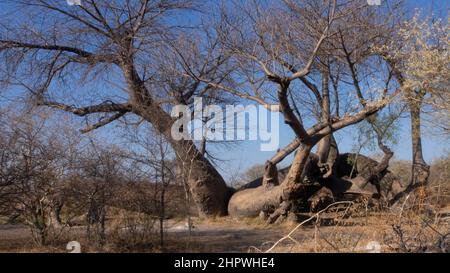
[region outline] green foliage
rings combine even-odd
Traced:
[[[381,112],[375,115],[370,123],[366,120],[356,125],[358,130],[357,137],[357,141],[358,149],[365,148],[375,152],[378,148],[378,137],[380,137],[383,144],[388,146],[397,144],[400,137],[400,119],[403,112],[404,107],[393,108],[395,107],[391,107],[385,111]]]

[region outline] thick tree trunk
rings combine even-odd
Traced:
[[[421,99],[419,93],[416,98],[420,98],[416,101],[410,102],[411,126],[412,150],[412,161],[411,180],[406,190],[396,197],[395,202],[399,200],[404,196],[409,193],[415,191],[413,190],[419,189],[418,193],[419,207],[420,210],[426,196],[425,190],[425,186],[428,182],[428,180],[430,173],[430,167],[425,161],[423,157],[421,135]]]
[[[328,73],[322,73],[322,105],[321,122],[326,123],[330,121],[330,109],[329,86],[329,82]],[[322,166],[328,163],[328,155],[330,151],[331,142],[332,134],[328,134],[321,139],[318,145],[317,153],[319,157],[319,162]]]
[[[159,132],[163,134],[175,152],[182,168],[182,173],[187,182],[194,201],[198,209],[200,217],[207,217],[222,216],[227,214],[227,205],[231,192],[222,177],[212,164],[205,158],[197,148],[192,140],[174,140],[171,135],[171,126],[173,122],[170,116],[158,106],[154,106],[152,111],[147,111],[141,114],[154,125],[158,123]],[[164,121],[164,125],[160,124]]]
[[[50,225],[55,228],[61,228],[63,225],[61,218],[61,212],[63,205],[63,203],[61,202],[56,202],[52,207],[50,213]]]
[[[232,192],[232,191],[226,184],[222,177],[214,167],[197,149],[192,141],[185,140],[183,141],[175,141],[171,138],[170,142],[181,163],[183,176],[187,181],[193,199],[198,209],[199,215],[203,217],[216,216],[223,216],[227,214],[227,205]]]
[[[315,154],[311,155],[311,146],[306,146],[302,145],[297,152],[291,167],[288,173],[284,179],[283,183],[278,184],[277,178],[271,179],[271,177],[279,177],[273,174],[277,166],[271,163],[267,163],[261,186],[254,188],[247,188],[236,193],[231,198],[228,207],[229,214],[232,216],[243,217],[253,217],[257,216],[262,212],[270,214],[272,218],[269,218],[269,222],[276,220],[273,216],[275,212],[279,216],[288,211],[285,207],[283,211],[278,209],[283,202],[287,203],[298,198],[308,196],[302,194],[310,188],[301,183],[305,173],[312,172],[313,166],[317,167],[317,157]],[[310,154],[313,159],[314,164],[311,164]]]
[[[282,185],[280,205],[268,218],[268,223],[274,223],[279,218],[287,215],[293,207],[293,203],[298,199],[308,197],[307,194],[310,188],[304,181],[306,174],[311,174],[314,167],[317,167],[317,162],[312,162],[311,152],[313,145],[304,145],[299,148],[296,154],[290,169]]]
[[[256,188],[246,189],[233,194],[228,205],[228,212],[230,216],[237,217],[254,217],[258,216],[262,212],[268,213],[273,211],[280,205],[280,201],[282,197],[283,186],[279,185],[280,186],[273,186],[269,187],[261,186]]]
[[[429,171],[430,168],[425,161],[423,157],[422,145],[421,136],[421,107],[419,103],[411,103],[410,107],[411,121],[412,150],[412,170],[411,187],[416,187],[425,185],[427,183],[430,172]]]
[[[263,177],[248,184],[232,196],[229,205],[229,212],[231,216],[244,217],[256,217],[262,213],[265,217],[269,216],[268,222],[274,222],[280,217],[287,216],[289,212],[294,212],[299,209],[314,210],[326,206],[328,202],[339,200],[351,200],[360,196],[365,196],[388,201],[391,200],[405,189],[400,180],[385,167],[386,160],[378,162],[362,155],[350,154],[339,155],[334,164],[333,175],[329,177],[323,177],[323,171],[319,168],[319,156],[310,152],[305,165],[304,160],[308,150],[303,148],[297,153],[294,166],[283,169],[291,171],[285,177],[284,182],[279,185],[262,182],[268,177],[274,177],[273,173],[266,170]],[[298,174],[302,164],[304,164],[303,174],[299,176]],[[334,151],[330,156],[338,153]],[[387,154],[386,158],[391,157]]]
[[[247,184],[237,193],[233,194],[228,205],[228,211],[230,215],[242,217],[254,217],[260,214],[261,211],[269,211],[274,209],[279,203],[281,196],[281,192],[282,188],[279,184],[278,175],[278,171],[276,165],[269,161],[267,161],[265,167],[263,177]]]
[[[171,134],[171,128],[174,122],[171,116],[165,111],[161,107],[158,103],[154,101],[135,69],[133,63],[129,59],[125,59],[122,64],[125,79],[131,94],[131,103],[133,106],[133,112],[142,117],[147,121],[151,123],[156,130],[164,136],[166,140],[170,143],[178,158],[181,162],[183,175],[187,182],[194,201],[198,209],[200,216],[210,217],[227,215],[227,204],[230,194],[230,190],[222,177],[214,167],[199,151],[192,140],[174,140]]]
[[[425,189],[423,187],[427,184],[430,173],[430,167],[425,161],[423,157],[421,138],[421,122],[420,118],[421,106],[417,101],[410,102],[411,126],[412,150],[412,163],[411,180],[409,184],[405,190],[399,193],[391,200],[390,204],[393,205],[399,201],[406,195],[410,193],[419,188]],[[425,197],[423,190],[418,198],[422,202]]]
[[[182,173],[187,182],[194,201],[198,209],[199,215],[203,217],[207,217],[222,216],[227,214],[227,203],[229,199],[231,191],[227,186],[223,178],[215,168],[200,152],[192,140],[173,140],[171,133],[171,127],[173,122],[170,116],[158,106],[153,106],[152,111],[146,111],[141,114],[154,125],[157,124],[158,131],[163,134],[165,138],[170,144],[182,166]]]
[[[310,158],[311,150],[313,145],[303,145],[297,152],[295,156],[290,169],[283,183],[283,200],[285,201],[293,199],[296,194],[297,189],[305,176],[306,171],[307,173],[306,167]]]

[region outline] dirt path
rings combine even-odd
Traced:
[[[32,239],[31,234],[29,230],[26,226],[18,225],[0,225],[0,252],[18,251],[22,248],[26,248],[32,244]]]
[[[190,239],[186,225],[172,227],[168,229],[169,238],[182,238],[186,246],[181,249],[173,249],[172,252],[181,252],[185,251],[192,252],[229,252],[233,253],[238,252],[248,252],[250,247],[261,247],[262,244],[269,244],[274,242],[284,235],[284,229],[279,227],[273,227],[269,228],[232,224],[221,223],[219,224],[210,223],[206,224],[202,223],[193,227]]]
[[[273,242],[279,239],[283,234],[281,228],[266,228],[234,224],[214,223],[205,223],[195,224],[189,237],[189,232],[184,222],[179,223],[168,223],[166,231],[167,248],[166,252],[247,252],[250,246],[260,247],[264,242]],[[0,225],[0,252],[18,252],[39,251],[38,249],[33,249],[33,241],[30,231],[26,226],[18,225]],[[79,233],[83,232],[81,226],[78,230],[74,229],[71,231]],[[61,252],[65,251],[64,246],[61,246]]]

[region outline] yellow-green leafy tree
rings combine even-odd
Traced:
[[[427,183],[430,172],[430,168],[423,158],[421,135],[421,115],[425,112],[431,113],[433,127],[445,133],[449,133],[450,126],[448,118],[450,106],[448,84],[450,80],[450,58],[448,50],[450,37],[448,23],[440,19],[433,19],[421,16],[418,11],[413,18],[402,23],[395,38],[391,39],[390,43],[376,49],[388,62],[402,90],[404,99],[408,105],[411,118],[412,160],[412,172],[410,188],[414,189]]]

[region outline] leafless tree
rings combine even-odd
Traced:
[[[152,187],[154,210],[159,222],[159,229],[160,247],[164,250],[165,234],[165,221],[169,216],[168,209],[174,205],[168,207],[168,202],[181,207],[180,204],[174,204],[180,201],[171,190],[175,190],[182,187],[177,180],[178,169],[175,160],[175,156],[171,149],[169,144],[164,137],[150,128],[143,127],[131,130],[132,134],[127,136],[129,142],[135,146],[128,156],[134,167],[140,174],[138,175],[142,181],[146,181]],[[149,139],[148,135],[154,136]]]
[[[317,164],[324,179],[332,175],[331,161],[336,161],[336,149],[332,152],[333,132],[368,119],[389,104],[400,91],[389,85],[391,76],[375,71],[377,64],[376,60],[370,58],[369,49],[374,43],[383,42],[383,33],[390,30],[388,22],[392,22],[392,10],[383,15],[360,1],[306,1],[262,2],[254,1],[241,3],[229,10],[223,8],[222,19],[217,28],[223,49],[230,54],[237,67],[233,84],[218,83],[204,77],[198,77],[210,85],[247,100],[254,101],[272,110],[278,110],[283,114],[285,123],[289,125],[297,137],[292,143],[277,153],[266,165],[266,169],[276,168],[276,164],[297,149],[292,165],[281,186],[277,184],[275,179],[265,177],[260,187],[239,192],[233,195],[229,205],[229,213],[240,215],[255,215],[266,207],[278,207],[268,219],[272,222],[292,208],[292,201],[306,194],[311,189],[308,177]],[[295,99],[309,96],[301,91],[305,87],[313,95],[316,112],[317,123],[307,130],[303,117],[305,100]],[[340,109],[339,102],[351,96],[342,87],[350,77],[361,104],[345,109]],[[356,65],[369,67],[379,80],[379,84],[366,84],[363,91],[360,84],[364,80],[359,78],[355,69]],[[387,168],[386,162],[392,156],[390,151],[386,151],[386,159],[378,167],[377,174]],[[330,80],[334,89],[335,116],[331,112]],[[319,144],[318,155],[311,153],[315,144]],[[372,179],[374,175],[368,175],[362,184]],[[369,102],[362,94],[374,98]],[[274,174],[278,173],[268,170],[265,174]],[[322,84],[319,89],[317,82]]]
[[[37,112],[28,110],[21,114],[9,115],[2,117],[0,126],[2,153],[0,164],[0,213],[9,217],[17,218],[31,228],[35,242],[40,245],[48,244],[51,235],[59,234],[60,224],[58,214],[67,159],[65,151],[70,145],[63,137],[62,133],[49,125],[50,114],[43,111]]]
[[[193,161],[191,178],[188,184],[201,215],[225,215],[228,189],[222,177],[190,140],[175,141],[171,136],[171,127],[175,120],[170,116],[168,106],[179,104],[190,105],[194,96],[208,96],[214,88],[192,77],[186,77],[180,67],[188,65],[197,74],[220,81],[226,74],[221,67],[226,60],[219,52],[214,37],[200,33],[177,17],[187,10],[194,11],[199,7],[192,1],[133,1],[129,0],[115,2],[100,0],[82,1],[82,5],[70,6],[63,1],[48,0],[8,1],[9,13],[4,16],[1,23],[0,51],[6,67],[2,68],[2,82],[9,85],[18,85],[30,92],[37,104],[69,112],[81,117],[99,119],[81,131],[86,133],[132,114],[149,123],[169,141],[181,161]],[[72,93],[77,100],[70,100],[69,90],[77,90]],[[22,22],[18,22],[11,17],[27,18]],[[92,81],[101,83],[92,85]],[[206,41],[203,45],[198,41]]]
[[[65,198],[70,199],[76,205],[78,210],[86,216],[87,232],[87,237],[89,242],[98,243],[101,245],[105,243],[107,234],[106,223],[106,219],[108,206],[114,206],[120,198],[119,186],[126,181],[124,177],[124,163],[123,156],[119,156],[120,150],[109,145],[104,146],[91,142],[84,151],[79,150],[79,154],[71,172],[67,179],[65,190]]]

